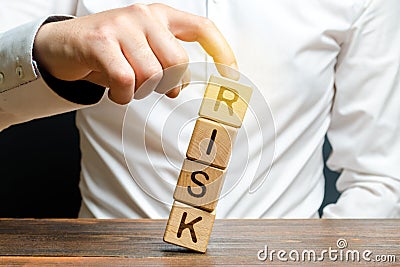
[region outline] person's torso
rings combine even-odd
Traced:
[[[302,1],[280,0],[237,1],[229,0],[212,0],[170,1],[166,0],[161,2],[182,10],[207,17],[214,21],[233,48],[245,83],[253,83],[254,92],[248,111],[235,143],[224,186],[217,210],[217,217],[239,218],[284,217],[314,217],[323,199],[323,162],[321,148],[330,120],[330,112],[334,96],[335,66],[341,43],[347,36],[348,30],[362,7],[363,1],[346,1],[314,0]],[[177,99],[170,99],[155,93],[142,100],[134,100],[128,107],[116,105],[105,96],[97,106],[78,111],[77,124],[81,134],[82,160],[82,173],[81,190],[86,213],[98,217],[139,217],[164,218],[168,216],[176,181],[188,146],[205,88],[204,82],[188,86]],[[198,44],[184,43],[191,61],[193,81],[205,81],[212,72],[210,59]],[[130,4],[136,1],[103,1],[83,0],[78,3],[77,12],[79,16]]]

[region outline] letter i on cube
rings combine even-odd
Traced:
[[[215,211],[223,184],[226,170],[231,156],[232,148],[238,130],[241,126],[252,94],[252,88],[234,81],[222,77],[211,76],[208,83],[200,109],[198,118],[191,138],[186,156],[179,176],[174,194],[174,201],[164,234],[164,241],[196,251],[204,253],[208,244],[215,218]]]

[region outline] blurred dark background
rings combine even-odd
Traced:
[[[77,217],[81,199],[78,186],[80,170],[80,156],[78,132],[75,126],[75,113],[71,112],[10,127],[0,133],[0,217],[28,218],[72,218]]]
[[[326,137],[325,140],[323,147],[324,166],[325,186],[325,194],[324,199],[319,211],[320,215],[322,214],[322,210],[326,205],[331,203],[335,203],[338,198],[340,194],[339,193],[336,189],[336,183],[338,176],[339,178],[339,173],[334,172],[327,168],[326,163],[327,159],[330,154],[332,149],[330,145],[329,141]]]
[[[75,112],[65,114],[37,120],[19,125],[13,126],[0,133],[0,217],[17,218],[76,218],[79,211],[81,198],[78,186],[80,169],[80,156],[78,131],[75,126]],[[326,179],[326,191],[325,198],[320,210],[327,204],[335,202],[339,194],[335,189],[335,185],[338,174],[331,171],[325,167],[324,172]],[[326,140],[323,153],[326,160],[330,152],[329,144]]]

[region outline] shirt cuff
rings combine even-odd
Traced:
[[[67,82],[56,79],[43,70],[39,70],[32,57],[33,45],[34,39],[39,28],[44,23],[56,20],[73,18],[66,16],[52,16],[30,23],[15,28],[6,32],[0,34],[0,59],[0,131],[8,126],[38,118],[66,112],[78,109],[98,102],[104,93],[104,88],[85,81]]]

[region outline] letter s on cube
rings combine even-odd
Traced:
[[[215,210],[223,184],[225,175],[225,171],[220,169],[197,162],[185,159],[180,173],[174,195],[175,200],[210,212]]]

